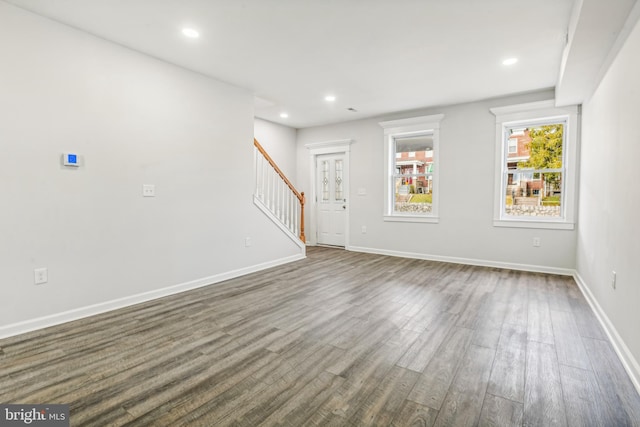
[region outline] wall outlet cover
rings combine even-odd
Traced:
[[[48,272],[47,268],[36,268],[38,269],[34,269],[34,283],[37,285],[47,283],[48,279]]]
[[[155,185],[151,184],[143,184],[143,197],[155,197]]]

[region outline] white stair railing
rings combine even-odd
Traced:
[[[304,192],[299,193],[255,138],[254,140],[256,183],[254,197],[284,228],[305,243],[304,224],[304,205],[305,201]]]

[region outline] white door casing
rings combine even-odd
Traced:
[[[340,246],[344,247],[346,242],[345,238],[347,205],[346,193],[345,188],[349,185],[346,170],[345,153],[321,155],[316,157],[316,179],[317,239],[317,244]]]
[[[349,215],[350,211],[349,202],[349,196],[350,192],[349,185],[350,146],[353,140],[349,139],[304,144],[309,151],[309,176],[310,188],[314,192],[307,199],[308,216],[307,239],[307,244],[314,245],[319,243],[318,238],[318,219],[319,215],[318,208],[318,201],[321,197],[318,193],[318,188],[317,157],[327,155],[338,155],[340,154],[344,156],[343,186],[346,203],[344,203],[343,214],[344,222],[343,241],[340,245],[348,249],[349,245]]]

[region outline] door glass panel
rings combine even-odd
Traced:
[[[329,199],[329,162],[327,161],[322,161],[321,175],[322,183],[322,201],[328,201]]]
[[[336,160],[335,163],[335,200],[344,200],[343,193],[343,160]]]

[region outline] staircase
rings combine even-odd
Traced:
[[[254,155],[255,161],[256,183],[254,194],[254,203],[259,208],[291,238],[301,247],[305,248],[304,217],[304,207],[305,201],[304,192],[298,191],[266,152],[256,139],[254,139]]]

